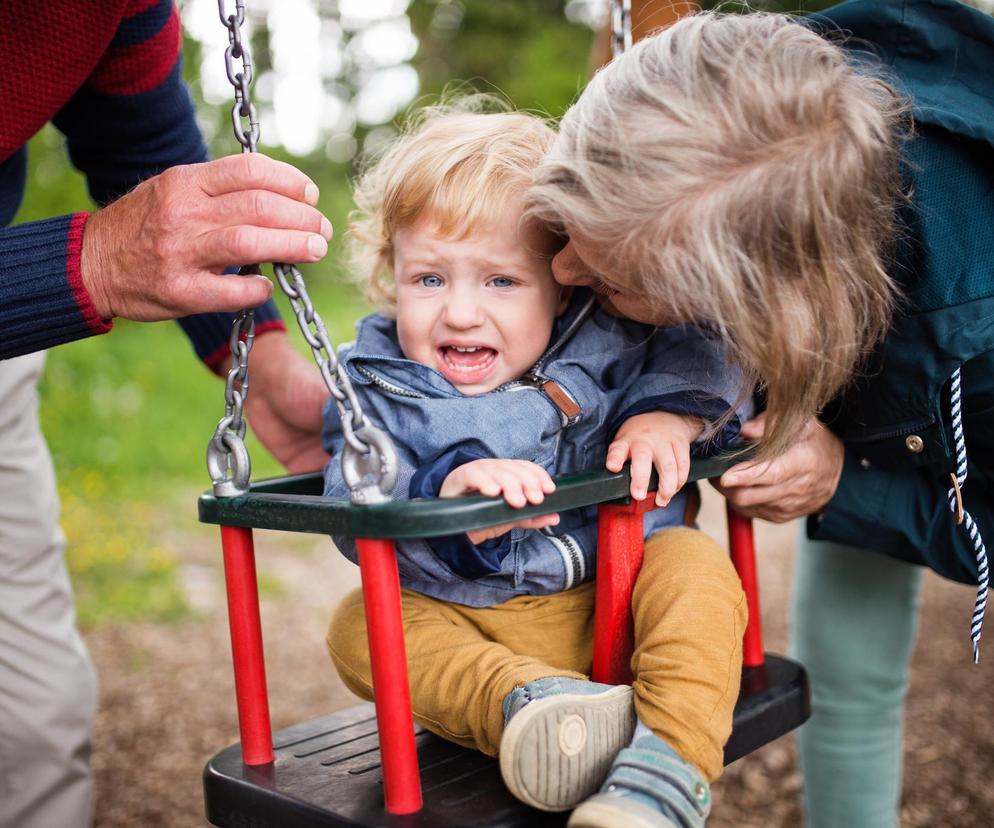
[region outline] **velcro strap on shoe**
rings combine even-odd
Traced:
[[[663,810],[669,809],[677,812],[687,825],[698,825],[710,812],[710,793],[706,784],[688,764],[677,758],[671,758],[660,752],[628,748],[620,752],[613,765],[607,781],[608,786],[626,788],[655,800]]]

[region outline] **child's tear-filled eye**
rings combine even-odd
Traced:
[[[438,287],[442,287],[442,278],[435,274],[424,274],[419,277],[419,281],[423,286],[431,288]]]
[[[495,276],[490,280],[490,284],[495,287],[502,288],[507,287],[511,287],[514,283],[511,278],[504,276]]]

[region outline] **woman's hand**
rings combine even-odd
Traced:
[[[734,466],[712,483],[742,515],[780,523],[822,511],[834,495],[842,472],[844,453],[843,443],[814,417],[807,423],[798,440],[785,453],[770,461],[759,463],[749,461]],[[750,441],[762,437],[765,427],[765,414],[743,424],[742,436]]]
[[[444,480],[439,493],[440,498],[455,497],[470,493],[477,493],[492,497],[503,496],[508,505],[518,509],[530,504],[536,505],[543,502],[545,495],[555,491],[555,484],[545,469],[529,461],[505,459],[480,459],[462,465],[453,470]],[[500,536],[513,528],[538,529],[559,524],[559,514],[548,514],[466,533],[474,545]]]
[[[631,459],[631,496],[638,501],[646,497],[652,469],[656,469],[659,480],[655,503],[661,507],[666,506],[674,495],[686,483],[690,466],[690,444],[702,433],[703,425],[699,419],[665,412],[648,412],[631,417],[622,424],[607,451],[606,467],[609,471],[619,472],[627,460]]]

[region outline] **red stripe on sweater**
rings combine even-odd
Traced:
[[[162,84],[173,68],[179,56],[181,43],[181,29],[177,10],[174,6],[168,22],[155,36],[141,43],[125,47],[112,47],[88,80],[88,86],[97,92],[108,95],[131,95],[150,91]]]
[[[20,3],[0,1],[0,116],[0,163],[6,160],[46,123],[77,91],[97,65],[112,39],[122,17],[126,0],[102,0],[98,3]]]
[[[67,241],[66,267],[68,282],[81,313],[88,326],[94,334],[102,334],[111,330],[112,322],[102,318],[94,306],[82,278],[81,267],[81,257],[83,232],[90,213],[81,212],[75,214],[70,222]]]
[[[133,17],[143,12],[156,5],[161,0],[132,0],[128,3],[125,15],[126,18]]]

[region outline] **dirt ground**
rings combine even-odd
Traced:
[[[238,739],[219,550],[213,530],[190,523],[187,533],[170,539],[183,558],[183,578],[197,618],[177,625],[104,626],[86,635],[101,678],[101,701],[93,754],[98,790],[96,825],[105,828],[204,826],[200,775],[204,763],[216,751]],[[929,577],[926,584],[919,642],[915,655],[908,713],[902,826],[990,826],[994,791],[989,778],[994,762],[994,727],[989,720],[994,703],[994,653],[979,668],[970,665],[964,635],[972,605],[973,590]],[[321,537],[257,532],[257,556],[263,586],[263,623],[273,723],[276,729],[353,704],[325,655],[322,636],[335,600],[358,584],[357,571]],[[731,766],[715,786],[712,826],[798,826],[802,822],[799,798],[801,783],[790,735]],[[762,525],[757,532],[767,650],[784,652],[793,541],[796,528]],[[716,538],[725,535],[719,497],[707,490],[702,523]]]

